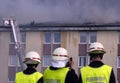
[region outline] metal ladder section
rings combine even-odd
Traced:
[[[15,44],[16,55],[17,55],[20,63],[21,69],[22,70],[24,70],[24,64],[23,66],[22,56],[24,56],[24,54],[21,42],[21,38],[20,29],[15,19],[12,17],[12,19],[11,17],[9,21],[12,28],[12,30],[14,38]]]

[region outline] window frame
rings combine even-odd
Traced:
[[[51,55],[43,55],[42,59],[43,63],[43,65],[42,63],[43,67],[47,67],[51,65],[52,64],[48,62],[51,62]],[[48,61],[45,60],[45,56],[50,56],[48,57],[46,58],[50,60]],[[45,62],[49,63],[50,64],[45,64]]]
[[[78,68],[81,68],[87,65],[88,65],[89,60],[88,62],[88,56],[79,56],[78,63]],[[81,58],[85,58],[85,63],[84,65],[79,63],[81,62],[80,59]],[[83,60],[84,60],[84,59],[83,59]]]
[[[97,33],[95,32],[89,32],[89,36],[88,34],[89,38],[89,44],[97,41]],[[93,38],[90,37],[93,37],[94,35],[95,41],[91,42]]]
[[[80,36],[79,41],[80,44],[86,44],[87,42],[87,33],[85,32],[80,32]],[[81,42],[81,37],[84,36],[85,36],[85,42]]]
[[[117,68],[120,68],[120,56],[118,56],[117,61]]]
[[[54,32],[53,35],[53,44],[60,44],[61,40],[61,33],[60,32]],[[55,34],[58,34],[59,33],[59,42],[56,42],[55,39]]]
[[[120,32],[118,32],[118,35],[119,39],[118,44],[120,44]]]
[[[51,44],[52,40],[51,42],[51,32],[44,32],[44,44]],[[50,42],[46,42],[46,38],[45,38],[47,35],[47,33],[50,33]],[[46,34],[45,35],[45,33],[46,33]]]
[[[16,67],[17,66],[17,67],[20,67],[20,63],[18,58],[17,55],[9,55],[9,62],[8,62],[8,66],[10,66],[10,67]],[[14,63],[16,64],[11,64],[11,58],[13,59],[13,61],[15,61]],[[12,57],[12,56],[14,56]],[[11,58],[10,58],[11,57]],[[13,58],[14,57],[14,58]]]
[[[26,40],[26,32],[20,32],[20,38],[21,36],[20,40],[21,42],[19,43],[24,44],[25,44]],[[14,36],[12,32],[10,32],[10,44],[15,44]]]
[[[80,32],[79,37],[79,43],[82,44],[89,44],[97,41],[97,32]],[[86,38],[84,39],[86,39],[85,42],[81,42],[81,38],[83,34]],[[92,38],[94,35],[95,41],[91,42],[91,40],[94,38]],[[87,41],[88,41],[88,42],[87,43]]]
[[[60,44],[61,40],[61,33],[59,32],[44,32],[44,44]],[[55,42],[55,34],[58,33],[59,33],[60,37],[60,39],[59,37],[60,42]],[[45,33],[51,33],[49,34],[50,36],[50,42],[46,42]]]

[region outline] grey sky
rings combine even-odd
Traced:
[[[1,0],[0,5],[0,19],[13,16],[17,19],[19,23],[28,23],[34,20],[36,22],[97,22],[101,23],[106,22],[115,22],[120,21],[120,0]]]

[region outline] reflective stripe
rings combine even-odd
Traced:
[[[39,58],[32,58],[34,61],[34,59],[37,60],[42,60]]]

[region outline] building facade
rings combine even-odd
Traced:
[[[89,64],[89,57],[87,53],[87,49],[88,49],[90,43],[95,42],[97,41],[102,43],[104,45],[106,52],[106,53],[103,58],[103,62],[113,67],[117,82],[120,83],[120,26],[115,24],[115,25],[102,24],[94,25],[96,24],[91,25],[87,24],[88,25],[74,24],[43,24],[45,25],[39,24],[33,25],[20,25],[21,37],[21,41],[23,49],[24,54],[29,51],[33,51],[32,50],[36,51],[41,55],[42,59],[42,64],[39,65],[37,69],[39,71],[42,73],[44,72],[44,69],[50,65],[51,56],[53,51],[56,47],[61,47],[59,46],[66,48],[68,51],[69,56],[73,58],[74,62],[74,68],[76,72],[78,75],[79,77],[79,69],[84,66]],[[0,79],[0,83],[14,83],[15,73],[21,70],[21,68],[19,60],[17,54],[16,56],[16,51],[14,47],[14,40],[12,30],[10,26],[0,26],[0,56],[1,54],[0,63],[1,67],[0,68],[0,75],[1,73]],[[24,56],[24,55],[21,55],[23,60]]]

